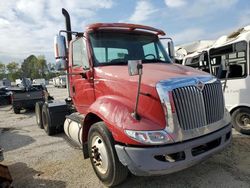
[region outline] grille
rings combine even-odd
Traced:
[[[202,127],[215,122],[223,118],[224,112],[224,102],[221,83],[219,82],[212,83],[206,84],[201,92],[196,86],[189,86],[178,88],[173,90],[173,97],[178,118],[181,129],[188,130]]]

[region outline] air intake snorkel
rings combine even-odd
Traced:
[[[62,14],[64,15],[65,19],[65,24],[67,33],[67,37],[68,45],[69,43],[72,39],[71,29],[71,25],[70,16],[67,10],[63,8],[62,9]]]

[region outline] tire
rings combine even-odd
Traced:
[[[43,129],[44,127],[43,128],[42,115],[42,109],[44,102],[40,101],[42,102],[37,102],[35,106],[36,121],[39,128]]]
[[[47,135],[51,136],[55,134],[56,134],[56,128],[54,127],[53,126],[51,122],[51,120],[48,107],[46,103],[44,103],[42,109],[42,121],[44,129],[47,134]]]
[[[232,123],[234,128],[239,132],[243,134],[247,134],[250,135],[250,109],[245,107],[241,107],[243,108],[239,108],[235,110],[232,114]]]
[[[10,182],[3,180],[0,178],[0,187],[3,188],[8,188],[12,187]]]
[[[13,110],[15,114],[20,114],[20,111],[21,109],[17,107],[13,107]]]
[[[92,125],[89,131],[88,138],[88,150],[92,166],[98,178],[107,186],[114,186],[119,184],[127,178],[128,173],[128,169],[124,166],[122,164],[119,160],[114,147],[115,144],[113,138],[111,134],[107,128],[104,122],[99,122]]]

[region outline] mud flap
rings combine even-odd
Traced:
[[[64,102],[54,102],[52,103],[47,103],[49,114],[51,122],[51,124],[57,131],[57,133],[62,132],[63,132],[63,127],[66,115],[70,114],[70,111],[67,104]]]
[[[12,182],[13,181],[9,171],[8,167],[1,164],[0,165],[0,187],[10,187],[10,186]]]

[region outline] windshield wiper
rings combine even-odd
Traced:
[[[116,61],[112,62],[109,62],[99,63],[98,66],[102,66],[115,65],[127,65],[127,61]]]
[[[142,63],[153,63],[157,62],[164,63],[168,63],[170,62],[159,59],[144,59],[143,58]]]
[[[108,62],[98,63],[98,66],[102,66],[117,65],[127,65],[128,63],[128,61],[124,60],[126,61],[120,61],[122,60],[118,61],[118,60],[116,61],[112,61]],[[143,58],[142,63],[170,63],[169,61],[165,61],[160,59],[144,59]]]

